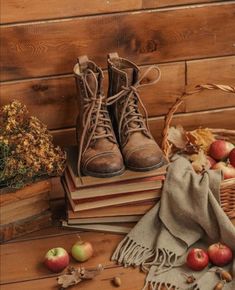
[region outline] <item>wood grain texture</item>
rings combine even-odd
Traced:
[[[73,76],[63,76],[65,77],[30,80],[6,83],[2,84],[1,93],[0,106],[6,104],[15,99],[19,100],[26,105],[31,115],[36,116],[46,124],[49,129],[53,129],[70,127],[75,125],[76,119],[78,113],[75,84]],[[160,65],[162,76],[159,82],[154,85],[144,87],[144,89],[140,89],[140,93],[148,111],[149,116],[158,116],[166,113],[170,106],[183,91],[185,86],[185,66],[184,62],[179,62]],[[107,72],[105,72],[105,78],[104,87],[107,92],[107,83],[108,77]],[[143,70],[147,67],[141,67]]]
[[[61,21],[56,21],[5,26],[1,28],[2,45],[1,80],[9,80],[33,77],[71,73],[74,62],[78,55],[86,54],[92,57],[102,67],[106,67],[106,54],[111,51],[118,51],[120,55],[131,59],[139,64],[144,64],[179,60],[231,55],[235,52],[234,40],[235,36],[235,24],[234,20],[235,6],[234,1],[210,5],[190,6],[185,9],[181,7],[177,9],[147,10],[140,13],[126,13],[100,16],[65,19]]]
[[[75,84],[72,76],[68,77],[64,76],[63,78],[41,79],[2,84],[1,89],[2,95],[0,101],[0,106],[8,103],[15,99],[18,100],[27,106],[29,113],[37,117],[46,124],[47,124],[48,128],[61,128],[70,126],[75,124],[76,116],[78,112],[77,107]]]
[[[25,200],[25,199],[37,196],[46,193],[50,194],[49,193],[51,190],[51,179],[46,179],[48,180],[44,180],[36,182],[21,189],[14,191],[12,189],[8,189],[7,192],[5,189],[1,189],[0,192],[0,207],[5,206],[9,204],[15,203],[21,200]]]
[[[44,211],[48,210],[50,208],[49,201],[48,193],[44,193],[39,196],[35,196],[30,198],[24,199],[21,200],[16,203],[10,204],[0,208],[0,224],[2,225],[7,224],[25,219],[41,213]]]
[[[46,228],[35,231],[32,233],[25,234],[24,236],[20,237],[17,238],[11,241],[6,242],[9,243],[14,243],[20,241],[25,241],[38,239],[47,238],[54,236],[61,236],[75,234],[79,231],[75,230],[72,230],[67,228],[61,228],[60,226],[53,224],[53,226],[50,226]]]
[[[63,188],[61,184],[60,177],[54,177],[53,179],[52,177],[51,184],[51,190],[49,194],[50,200],[63,199],[64,199],[64,192]]]
[[[196,4],[212,2],[222,2],[219,0],[199,0],[142,0],[142,7],[145,8],[157,8],[167,6],[185,5],[186,4]]]
[[[12,82],[4,82],[1,87],[1,93],[0,106],[6,104],[15,99],[19,100],[26,105],[31,115],[36,116],[46,124],[49,129],[59,129],[74,126],[78,112],[76,96],[76,91],[73,76],[64,76],[61,77],[34,79]],[[164,64],[159,65],[162,73],[162,77],[158,83],[152,86],[145,87],[140,90],[140,94],[150,117],[166,114],[169,109],[176,99],[185,89],[185,74],[187,71],[187,82],[190,88],[198,84],[214,82],[215,83],[235,85],[235,56],[230,57],[226,57],[200,60],[187,62],[187,69],[185,73],[185,62],[180,62]],[[190,112],[235,106],[235,97],[231,94],[218,91],[208,91],[196,95],[186,100],[186,104],[180,108],[179,112]],[[105,81],[104,86],[106,92],[107,86],[107,72],[105,72]],[[147,68],[142,65],[141,69]]]
[[[50,227],[52,223],[51,216],[51,212],[49,211],[46,211],[34,216],[8,224],[0,226],[0,242],[4,242],[10,240],[26,235],[27,233],[31,233],[40,229]]]
[[[201,126],[202,127],[220,128],[233,129],[235,128],[235,121],[234,117],[235,113],[235,107],[230,108],[214,110],[191,113],[187,113],[179,114],[175,115],[173,119],[173,125],[180,124],[188,130],[192,130],[197,128]],[[75,128],[69,128],[62,130],[55,130],[51,131],[52,135],[53,135],[55,144],[62,146],[76,145]],[[162,139],[162,132],[164,124],[164,117],[156,117],[149,120],[150,129],[152,134],[156,140],[160,143]]]
[[[72,145],[76,145],[77,144],[76,139],[76,132],[74,127],[65,129],[52,130],[50,131],[53,137],[53,142],[56,146],[57,145],[64,147],[67,147]]]
[[[59,246],[63,246],[69,253],[72,246],[78,239],[75,233],[70,235],[58,236],[28,241],[24,241],[15,243],[8,243],[0,246],[1,254],[0,269],[1,273],[0,278],[1,279],[0,283],[4,283],[16,281],[26,280],[45,277],[50,275],[52,273],[44,267],[43,260],[46,253],[49,249]],[[86,262],[81,264],[87,267],[94,267],[101,263],[104,265],[113,263],[109,261],[111,254],[119,242],[122,238],[122,236],[98,233],[81,233],[80,235],[83,240],[92,242],[94,249],[94,253],[93,258]],[[77,266],[77,263],[71,258],[71,266]],[[20,268],[17,263],[13,264],[12,261],[20,261]]]
[[[93,0],[47,0],[45,4],[38,0],[26,0],[22,1],[14,0],[9,0],[7,1],[2,1],[2,11],[4,11],[1,18],[1,23],[6,23],[27,21],[31,21],[47,19],[51,19],[77,16],[117,12],[140,9],[142,8],[142,0],[111,0],[107,1]]]
[[[133,10],[138,10],[144,8],[156,8],[168,6],[205,2],[204,0],[133,0],[111,0],[107,1],[93,0],[47,0],[45,4],[38,0],[26,0],[22,1],[14,0],[1,1],[2,12],[0,23],[11,23],[29,21],[33,21],[49,19],[61,18],[88,15],[107,13],[119,12]],[[217,2],[216,0],[207,0],[206,2]]]
[[[78,289],[83,290],[106,290],[115,289],[111,282],[112,278],[117,276],[121,278],[122,284],[120,288],[122,290],[137,290],[141,289],[144,285],[145,274],[137,269],[128,268],[128,269],[120,267],[114,267],[116,268],[108,269],[104,270],[102,273],[93,279],[95,280],[85,281],[76,286],[70,288],[68,289],[74,290]],[[0,290],[12,290],[11,286],[17,287],[14,289],[23,290],[27,289],[34,290],[55,290],[57,282],[55,277],[51,278],[43,279],[32,281],[24,282],[13,284],[2,285]],[[135,279],[130,279],[131,276]]]
[[[228,85],[235,86],[235,56],[226,57],[210,59],[187,61],[187,82],[189,89],[194,87],[196,85],[206,83],[211,83]],[[193,96],[186,100],[186,112],[194,111],[198,111],[202,110],[206,107],[211,109],[218,108],[224,108],[230,106],[235,106],[235,94],[227,93],[219,91],[205,91],[201,93]]]

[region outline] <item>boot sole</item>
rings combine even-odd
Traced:
[[[136,171],[141,172],[153,170],[161,167],[167,164],[166,160],[162,160],[161,162],[150,167],[139,168],[133,167],[126,165],[127,168],[133,171]]]
[[[100,173],[84,170],[82,170],[82,173],[87,176],[91,176],[100,178],[104,178],[108,177],[106,178],[117,176],[122,174],[123,172],[124,174],[125,168],[124,166],[121,170],[115,172],[109,173]]]

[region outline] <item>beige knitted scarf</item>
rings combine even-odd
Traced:
[[[176,155],[168,168],[167,174],[162,193],[161,201],[154,206],[138,223],[124,239],[120,243],[113,254],[112,259],[125,266],[140,266],[142,270],[148,272],[144,289],[160,290],[164,284],[165,289],[176,289],[213,290],[220,277],[214,271],[218,268],[211,265],[202,271],[198,272],[194,272],[188,269],[185,265],[186,256],[191,247],[200,247],[206,249],[209,244],[220,241],[228,245],[235,251],[235,228],[220,206],[220,194],[221,172],[213,170],[206,171],[201,175],[195,173],[190,163],[186,158]],[[186,283],[186,275],[193,275],[197,279],[194,283],[190,285]],[[235,281],[225,284],[223,290],[235,290]],[[235,276],[235,263],[227,267]]]

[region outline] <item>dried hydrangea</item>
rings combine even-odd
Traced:
[[[0,186],[5,186],[18,188],[32,182],[40,177],[61,175],[64,170],[66,157],[64,152],[58,147],[55,147],[52,142],[52,137],[49,133],[46,126],[38,119],[29,115],[27,108],[18,101],[14,101],[11,103],[0,108]]]

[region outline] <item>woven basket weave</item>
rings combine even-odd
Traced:
[[[235,94],[235,87],[231,86],[223,85],[209,84],[204,85],[200,85],[196,86],[194,90],[185,92],[178,98],[169,111],[165,118],[165,122],[163,132],[162,149],[168,160],[171,151],[172,144],[167,140],[168,133],[172,119],[179,106],[183,103],[185,99],[192,95],[199,93],[206,90],[219,90],[230,93]],[[221,186],[220,192],[221,206],[226,214],[231,219],[235,218],[235,178],[222,181]],[[224,139],[229,141],[235,144],[235,130],[217,129],[210,129],[217,139]]]

